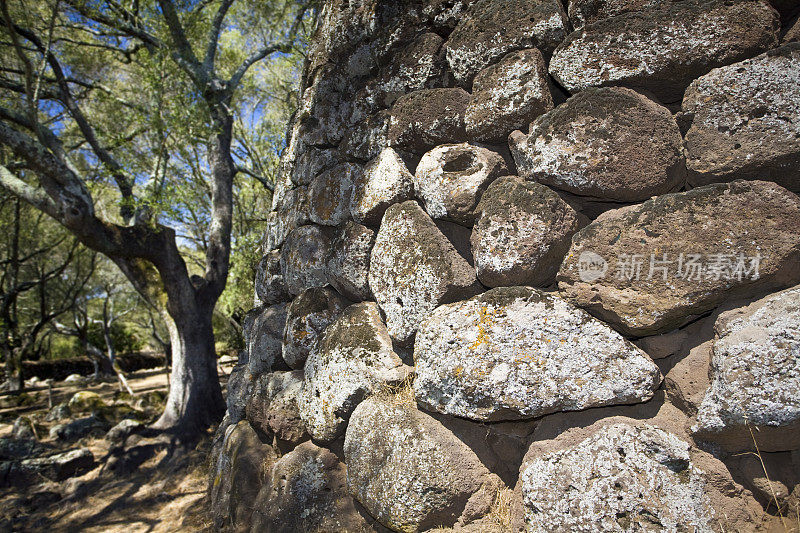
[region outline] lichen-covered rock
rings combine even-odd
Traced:
[[[373,302],[365,302],[349,306],[337,320],[327,328],[324,335],[314,346],[305,365],[304,387],[300,399],[300,414],[309,432],[316,441],[330,442],[342,435],[351,413],[365,396],[388,383],[401,382],[408,374],[409,370],[393,350],[391,339],[382,321],[377,305]]]
[[[357,122],[349,128],[339,146],[339,150],[344,154],[359,160],[367,161],[375,157],[389,145],[390,112],[384,110],[373,114]]]
[[[424,155],[417,166],[414,181],[416,192],[424,208],[432,218],[449,220],[467,226],[472,226],[476,217],[477,206],[483,192],[494,179],[509,172],[504,160],[500,154],[479,146],[463,143],[438,146]]]
[[[441,84],[446,64],[444,54],[440,52],[444,40],[438,34],[427,32],[418,36],[406,46],[399,50],[392,60],[384,69],[373,88],[376,93],[376,99],[378,104],[383,107],[388,107],[398,98],[409,92],[422,89],[433,88],[437,85]]]
[[[391,148],[384,148],[379,155],[365,166],[362,178],[354,185],[351,203],[351,212],[353,219],[362,224],[374,226],[379,225],[386,210],[390,205],[408,200],[413,197],[413,177],[396,151]]]
[[[716,69],[693,82],[687,90],[683,102],[683,112],[692,122],[686,137],[688,181],[695,186],[741,178],[774,181],[795,192],[800,191],[800,82],[800,44],[792,44],[742,62]]]
[[[105,407],[106,405],[102,398],[95,392],[91,391],[78,391],[69,400],[68,405],[70,412],[74,414],[79,413],[85,413],[97,411]]]
[[[375,241],[375,231],[352,221],[348,221],[336,231],[331,243],[331,248],[326,263],[327,278],[331,286],[352,301],[362,301],[372,298],[368,283],[368,274],[371,251]]]
[[[609,327],[554,295],[527,287],[495,288],[467,301],[441,306],[420,326],[415,343],[416,376],[414,386],[417,401],[428,409],[480,421],[513,420],[538,417],[555,412],[648,401],[660,383],[660,372],[649,357]]]
[[[446,56],[456,80],[463,86],[469,88],[473,78],[477,73],[509,52],[522,49],[537,48],[548,57],[553,50],[567,35],[568,19],[559,0],[479,0],[471,5],[445,43]]]
[[[600,428],[592,435],[577,443],[566,443],[554,451],[537,449],[538,442],[532,446],[520,472],[522,515],[519,521],[519,530],[533,532],[606,531],[638,531],[651,530],[712,532],[714,513],[704,491],[706,482],[703,472],[693,462],[689,444],[674,435],[659,428],[629,420]]]
[[[465,114],[465,125],[467,134],[472,140],[490,143],[504,143],[509,133],[526,126],[535,118],[553,108],[553,99],[549,89],[547,67],[540,51],[535,48],[509,53],[499,62],[483,70],[475,77],[471,98]]]
[[[727,300],[761,294],[775,288],[785,288],[800,282],[800,198],[774,183],[742,180],[726,184],[713,184],[686,192],[663,195],[638,205],[606,212],[573,236],[572,246],[558,273],[559,287],[566,297],[626,334],[642,336],[666,332],[687,322],[695,315],[703,314]]]
[[[278,248],[284,243],[287,236],[292,230],[309,222],[309,209],[308,188],[304,186],[291,189],[281,193],[278,184],[274,198],[282,198],[268,218],[264,239],[264,251],[269,252]]]
[[[455,28],[466,12],[472,0],[427,0],[422,9],[422,14],[433,24],[434,28],[451,31]]]
[[[276,459],[276,454],[272,447],[262,443],[254,430],[245,419],[236,424],[231,425],[226,429],[221,451],[216,461],[215,470],[211,478],[209,490],[210,513],[217,530],[246,531],[250,529],[251,517],[257,496],[261,488],[263,476]]]
[[[674,2],[674,0],[568,0],[568,10],[569,18],[576,30],[583,28],[586,24],[590,24],[604,19],[620,15],[627,12],[638,11],[648,12],[664,8]]]
[[[327,288],[312,288],[306,290],[299,295],[288,305],[286,323],[283,335],[282,356],[287,365],[294,369],[302,369],[313,345],[329,324],[333,322],[350,303],[336,292]]]
[[[38,478],[37,481],[44,477],[53,481],[62,481],[69,478],[85,474],[94,468],[95,462],[92,452],[87,448],[80,448],[49,456],[24,459],[16,464],[11,477],[32,478]]]
[[[315,177],[325,170],[333,167],[337,165],[341,162],[338,152],[334,149],[330,148],[324,149],[311,146],[304,149],[297,157],[295,161],[290,175],[292,182],[298,185],[309,185]]]
[[[245,409],[252,390],[253,382],[253,376],[249,369],[249,364],[239,363],[230,371],[226,387],[227,393],[226,397],[227,413],[232,424],[237,423],[245,417]]]
[[[348,219],[350,215],[350,200],[353,184],[360,180],[361,167],[350,163],[344,163],[322,173],[315,178],[309,187],[309,211],[311,221],[318,224],[330,226],[336,226]]]
[[[281,271],[280,260],[281,255],[279,251],[273,250],[265,255],[257,264],[254,281],[255,293],[261,304],[270,305],[288,301],[289,297]]]
[[[623,88],[600,88],[583,91],[555,109],[537,119],[531,125],[529,136],[516,132],[510,136],[511,150],[520,176],[582,196],[621,202],[639,201],[674,190],[683,185],[686,174],[681,135],[677,124],[668,110],[632,90]]]
[[[303,372],[299,370],[290,372],[275,372],[261,375],[253,384],[246,400],[246,411],[247,419],[254,428],[268,436],[274,436],[281,440],[291,443],[297,443],[307,440],[309,436],[300,417],[297,401],[303,385]]]
[[[324,287],[328,283],[325,268],[325,264],[330,247],[331,232],[327,229],[316,225],[307,225],[294,229],[287,237],[281,252],[281,270],[289,295],[298,295],[306,289],[314,287]]]
[[[387,327],[392,338],[403,344],[409,344],[422,320],[439,305],[467,298],[481,291],[474,269],[445,236],[416,202],[410,201],[391,206],[386,212],[373,248],[370,261],[369,285],[381,309],[385,314]]]
[[[789,43],[800,42],[800,18],[797,18],[789,28],[784,35],[782,39],[782,43],[787,44]]]
[[[687,0],[666,5],[663,9],[626,13],[591,24],[571,34],[555,50],[549,67],[552,75],[564,87],[573,93],[591,86],[621,85],[648,90],[665,103],[678,102],[691,81],[714,68],[752,57],[775,46],[779,24],[778,16],[765,0],[746,0],[734,2],[718,2],[702,0]]]
[[[355,533],[375,531],[356,509],[346,489],[346,468],[332,452],[306,441],[274,463],[268,472],[265,481],[254,506],[252,531],[341,532]]]
[[[421,154],[438,145],[450,142],[462,142],[467,140],[464,122],[464,114],[470,99],[469,93],[459,88],[440,88],[415,91],[399,98],[392,107],[388,134],[390,146],[416,153]]]
[[[489,287],[523,285],[546,286],[552,284],[559,267],[569,249],[572,235],[589,222],[546,186],[511,176],[497,179],[488,188],[482,197],[477,210],[479,215],[472,232],[471,242],[477,276],[481,283]]]
[[[771,451],[793,450],[800,448],[800,286],[764,298],[748,306],[721,314],[715,325],[717,335],[713,345],[710,374],[711,384],[699,408],[696,425],[692,428],[696,438],[711,440],[733,450],[752,450]]]
[[[380,522],[394,531],[403,532],[425,531],[435,527],[467,523],[486,514],[500,483],[496,476],[490,473],[471,449],[434,418],[409,406],[373,397],[361,403],[354,413],[345,437],[344,451],[347,465],[347,484],[349,492]]]
[[[244,319],[243,328],[243,334],[245,346],[247,363],[252,374],[257,374],[270,371],[274,363],[281,358],[283,332],[285,327],[287,312],[287,304],[283,303],[263,308],[257,308],[249,312]]]

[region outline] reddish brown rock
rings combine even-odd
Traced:
[[[464,124],[464,114],[470,98],[470,94],[460,88],[442,88],[416,91],[405,95],[398,99],[392,108],[388,134],[389,146],[421,154],[440,144],[466,141],[467,137]]]

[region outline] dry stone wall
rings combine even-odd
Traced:
[[[290,126],[256,277],[256,306],[245,321],[246,348],[228,382],[228,410],[214,441],[210,493],[216,528],[226,531],[463,531],[775,531],[800,527],[800,140],[800,51],[797,2],[783,0],[422,0],[327,0],[321,8],[303,77],[301,105]]]

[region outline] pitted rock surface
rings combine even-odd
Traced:
[[[473,256],[478,278],[482,284],[490,287],[522,285],[547,286],[553,283],[560,264],[570,248],[571,236],[589,221],[577,213],[553,191],[543,185],[509,176],[495,180],[484,193],[478,207],[479,216],[474,226],[471,239]]]
[[[800,286],[761,299],[747,307],[723,313],[715,324],[716,335],[710,369],[711,385],[700,406],[694,431],[697,437],[714,441],[729,449],[738,450],[753,450],[755,438],[759,449],[766,452],[800,449]]]
[[[303,385],[303,371],[263,373],[252,385],[246,405],[246,411],[247,419],[255,429],[270,437],[274,435],[278,439],[292,443],[297,443],[307,440],[309,436],[299,415],[298,398]]]
[[[572,93],[594,86],[624,85],[628,87],[648,90],[664,103],[678,102],[691,81],[714,68],[752,57],[777,45],[778,16],[765,0],[748,0],[733,2],[720,2],[700,0],[686,0],[667,5],[665,9],[626,13],[591,24],[571,34],[555,50],[549,67],[551,73],[560,84]]]
[[[416,377],[414,387],[417,401],[428,409],[480,421],[514,420],[539,417],[553,412],[579,410],[607,405],[637,403],[649,400],[661,381],[659,370],[649,357],[610,328],[557,296],[527,287],[495,288],[467,301],[441,306],[420,327],[415,344]]]
[[[774,181],[795,192],[800,191],[800,63],[800,44],[792,44],[745,61],[717,69],[694,81],[687,90],[683,103],[683,112],[693,121],[686,136],[687,162],[690,183],[696,186],[741,178]]]
[[[340,156],[335,149],[322,149],[314,147],[309,147],[300,154],[292,169],[291,176],[291,181],[297,185],[309,185],[315,177],[324,171],[337,165],[340,163]]]
[[[397,152],[391,148],[386,148],[374,159],[365,166],[362,179],[357,182],[353,189],[353,197],[351,201],[351,212],[354,220],[365,225],[374,226],[379,225],[387,208],[394,203],[398,203],[411,199],[413,195],[413,177]]]
[[[326,262],[326,268],[327,278],[331,286],[343,295],[353,301],[361,301],[370,299],[372,295],[368,283],[368,274],[371,251],[375,241],[375,231],[352,221],[348,221],[337,229],[331,244],[331,249]]]
[[[705,481],[703,472],[693,464],[689,444],[672,434],[658,428],[630,420],[601,428],[595,434],[572,446],[540,455],[532,448],[521,469],[520,478],[523,515],[519,529],[530,532],[609,531],[628,531],[651,530],[712,532],[714,515],[704,491]]]
[[[495,62],[509,52],[522,49],[538,48],[548,57],[553,50],[568,34],[568,19],[559,0],[479,0],[471,4],[466,14],[460,21],[445,44],[446,56],[455,77],[459,84],[469,89],[475,75],[484,68]]]
[[[553,108],[553,99],[549,89],[547,67],[540,51],[535,48],[509,53],[500,62],[481,71],[474,80],[471,98],[465,114],[465,125],[467,134],[471,140],[490,143],[504,143],[511,132],[525,127],[537,117]]]
[[[395,531],[404,532],[424,531],[434,527],[466,523],[485,514],[488,510],[500,481],[488,471],[471,449],[435,419],[411,406],[373,397],[361,403],[354,413],[345,437],[344,452],[348,466],[347,477],[348,490],[366,509],[384,525]]]
[[[395,148],[421,154],[440,144],[467,141],[467,136],[464,123],[464,115],[470,99],[469,93],[459,88],[439,88],[416,91],[405,95],[398,99],[392,107],[388,136],[389,145]]]
[[[314,225],[308,225],[297,228],[289,234],[281,251],[281,271],[288,291],[291,295],[296,296],[308,288],[323,287],[328,284],[325,266],[332,236],[330,229]]]
[[[238,363],[230,372],[227,383],[227,394],[226,398],[227,412],[232,423],[237,423],[245,417],[245,411],[252,388],[253,384],[253,376],[249,369],[248,364]]]
[[[331,442],[343,434],[349,417],[353,410],[363,398],[386,384],[401,382],[408,374],[409,370],[393,350],[391,339],[382,321],[378,307],[374,302],[364,302],[348,307],[337,320],[327,328],[324,335],[314,346],[305,365],[304,385],[299,404],[301,417],[309,432],[316,441]]]
[[[353,500],[346,492],[346,468],[332,452],[306,441],[276,461],[266,475],[264,485],[257,497],[257,503],[253,512],[252,531],[340,532],[365,533],[374,531],[355,508]]]
[[[328,325],[334,321],[350,303],[337,292],[327,288],[310,288],[299,295],[288,305],[286,324],[283,334],[282,355],[284,360],[289,367],[296,369],[302,369],[313,345]]]
[[[271,251],[277,249],[284,243],[287,236],[292,230],[309,222],[309,211],[308,188],[304,186],[287,190],[282,194],[283,198],[278,209],[270,213],[265,234],[264,245],[265,251]],[[277,185],[275,195],[281,194]]]
[[[337,226],[350,217],[350,200],[353,184],[360,180],[361,167],[350,163],[345,163],[322,173],[314,179],[309,187],[309,209],[311,221],[320,225]]]
[[[286,288],[280,266],[280,251],[274,250],[266,254],[257,264],[254,283],[256,295],[261,304],[270,305],[287,301],[290,298]]]
[[[416,202],[409,201],[391,206],[385,214],[372,251],[369,275],[369,285],[381,309],[385,313],[387,328],[392,338],[402,344],[409,344],[419,325],[438,305],[467,298],[481,291],[474,269],[419,206]]]
[[[623,88],[600,88],[583,91],[552,111],[538,118],[531,125],[529,136],[516,131],[510,138],[511,151],[521,176],[577,195],[619,202],[641,201],[677,189],[684,184],[686,174],[681,135],[677,124],[668,110],[632,90]]]
[[[741,180],[726,184],[714,184],[682,193],[663,195],[637,205],[606,212],[573,237],[572,246],[558,273],[559,288],[566,297],[626,334],[641,336],[667,332],[714,308],[728,299],[741,298],[791,286],[800,280],[800,197],[773,183]]]
[[[497,177],[508,174],[508,169],[502,156],[488,149],[466,143],[442,145],[426,153],[417,166],[414,178],[415,190],[425,209],[432,218],[447,220],[471,227],[476,217],[477,205],[484,190]]]
[[[568,0],[568,10],[569,18],[576,30],[582,29],[585,25],[632,11],[641,11],[646,13],[655,10],[661,9],[671,4],[675,0]]]
[[[244,319],[243,328],[243,333],[249,371],[254,374],[270,371],[273,365],[281,356],[281,344],[287,316],[287,304],[283,303],[263,308],[257,308],[249,312]]]

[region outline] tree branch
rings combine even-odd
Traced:
[[[208,34],[208,42],[205,55],[203,62],[204,69],[208,72],[212,72],[214,67],[214,63],[218,47],[218,43],[224,19],[229,9],[232,5],[234,0],[223,0],[215,16]]]

